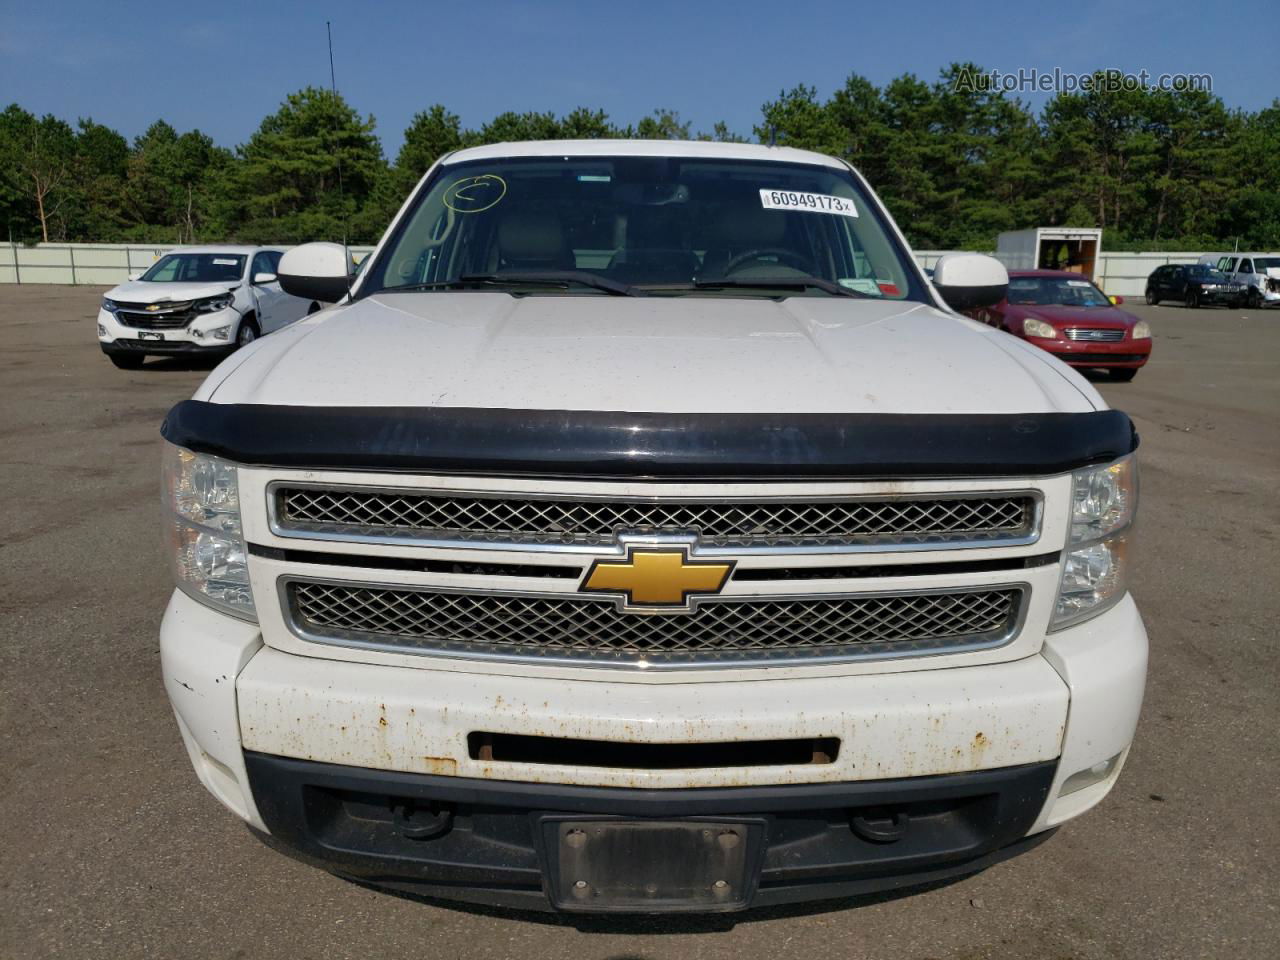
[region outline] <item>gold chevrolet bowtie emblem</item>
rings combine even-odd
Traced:
[[[146,310],[149,312],[159,311],[161,308],[159,304],[150,304],[146,306]]]
[[[617,592],[626,593],[630,605],[683,606],[692,593],[717,593],[723,588],[732,567],[732,563],[716,562],[689,562],[685,550],[633,550],[625,561],[596,561],[585,580],[582,589],[586,591]]]

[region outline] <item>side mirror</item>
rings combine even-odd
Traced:
[[[1115,295],[1109,298],[1112,304],[1117,305],[1121,305],[1125,302],[1123,296]]]
[[[127,277],[128,281],[135,281],[139,279],[143,275],[142,272],[130,272]]]
[[[934,266],[933,285],[947,305],[958,312],[996,304],[1007,296],[1009,281],[1007,270],[999,261],[986,255],[967,253],[955,253],[942,256]]]
[[[315,242],[294,247],[283,254],[278,267],[278,279],[285,293],[304,299],[335,303],[347,295],[351,280],[348,257],[344,245],[327,242]]]
[[[255,285],[262,285],[274,282],[278,279],[277,274],[269,272],[259,272],[253,275],[252,282]]]

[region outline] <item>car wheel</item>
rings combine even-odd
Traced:
[[[261,334],[256,320],[249,318],[245,318],[241,323],[238,328],[236,337],[235,348],[239,349],[247,345],[258,338]]]
[[[1145,294],[1145,300],[1148,305],[1153,306],[1157,305],[1160,302],[1154,291],[1151,287],[1147,287]]]
[[[1117,368],[1109,371],[1110,378],[1118,382],[1128,382],[1132,381],[1138,372],[1137,368]]]
[[[1249,309],[1260,309],[1262,305],[1262,297],[1260,291],[1256,288],[1251,288],[1247,296],[1246,303]]]
[[[1185,296],[1185,306],[1190,309],[1194,309],[1198,308],[1200,304],[1198,292],[1193,289],[1188,289]]]
[[[146,356],[142,354],[108,354],[110,361],[118,368],[128,370],[135,370],[142,367]]]

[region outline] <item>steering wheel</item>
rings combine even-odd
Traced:
[[[793,251],[777,248],[760,248],[747,251],[731,259],[723,269],[722,275],[727,277],[739,267],[751,260],[757,260],[767,256],[775,256],[800,271],[808,272],[808,266],[803,257]]]

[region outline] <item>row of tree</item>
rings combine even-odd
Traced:
[[[1134,249],[1208,248],[1238,241],[1241,247],[1280,249],[1280,100],[1257,112],[1228,109],[1220,98],[1203,91],[1128,90],[1101,82],[1087,93],[1059,93],[1036,115],[1019,99],[957,80],[982,72],[972,64],[956,64],[929,84],[908,73],[880,88],[856,74],[825,101],[812,87],[798,86],[764,105],[754,133],[759,141],[808,148],[848,159],[868,177],[916,247],[991,249],[998,231],[1040,224],[1104,227],[1107,247]],[[674,110],[662,110],[621,128],[602,111],[579,108],[559,117],[551,113],[503,113],[478,129],[463,129],[459,117],[438,104],[414,116],[395,161],[385,158],[372,116],[364,116],[329,91],[311,88],[289,95],[244,144],[228,150],[198,130],[182,133],[160,120],[132,142],[107,126],[82,118],[74,126],[54,116],[35,117],[14,103],[0,114],[0,217],[14,240],[181,242],[206,241],[293,242],[347,235],[354,242],[374,242],[417,179],[438,156],[460,147],[501,141],[562,138],[688,139],[692,131]],[[740,140],[723,123],[701,139]]]

